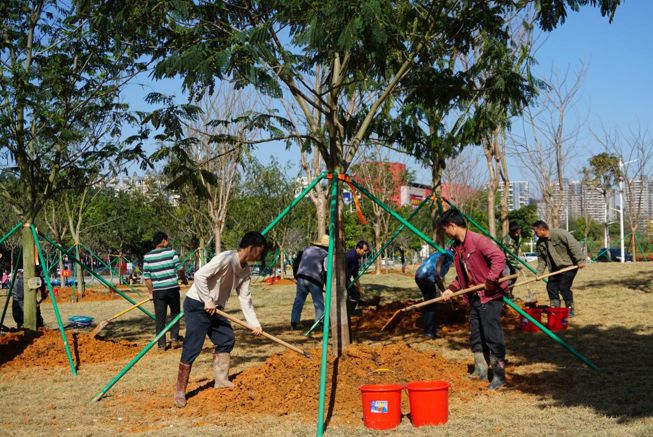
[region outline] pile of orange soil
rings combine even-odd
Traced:
[[[272,285],[295,285],[296,283],[296,281],[291,279],[286,278],[282,278],[275,281],[274,281]]]
[[[375,308],[362,308],[363,316],[352,318],[352,328],[358,331],[380,331],[396,311],[421,301],[398,301],[380,305]],[[437,304],[437,322],[441,327],[441,332],[451,332],[469,329],[469,308],[462,299],[457,299]],[[395,320],[386,330],[389,334],[400,334],[423,331],[422,309],[418,309],[400,313]],[[504,328],[510,330],[519,328],[520,315],[505,306],[502,313],[502,324]]]
[[[118,299],[123,299],[119,294],[104,287],[87,287],[85,290],[83,295],[80,300],[85,302],[94,301],[102,301]],[[62,304],[71,303],[71,296],[73,292],[76,293],[76,289],[68,287],[63,288],[57,287],[53,287],[57,291],[55,296],[58,304]],[[127,287],[119,287],[118,289],[125,293],[133,299],[138,300],[143,299],[147,297],[147,293],[144,289],[140,291],[142,296],[139,296]],[[52,303],[49,298],[44,301],[44,304]]]
[[[68,360],[59,330],[41,330],[37,332],[22,331],[0,336],[0,368],[10,368],[68,366]],[[142,347],[126,341],[110,341],[92,337],[91,333],[82,333],[66,332],[68,344],[77,368],[88,364],[122,360],[134,357]]]
[[[331,424],[360,425],[362,412],[360,386],[368,384],[403,384],[419,380],[443,380],[451,383],[450,396],[467,401],[472,399],[477,393],[486,391],[487,384],[467,377],[468,363],[448,361],[432,352],[420,352],[402,342],[383,346],[352,345],[337,359],[330,354],[328,359],[327,388],[326,393],[327,417],[331,412]],[[309,422],[315,420],[318,407],[320,364],[320,349],[309,350],[312,358],[307,358],[290,351],[272,356],[264,364],[246,369],[235,377],[233,389],[213,389],[213,381],[201,383],[194,381],[192,372],[188,389],[188,405],[177,413],[190,418],[206,418],[208,412],[225,412],[249,418],[252,414],[282,416],[293,415]],[[119,401],[127,409],[139,409],[145,414],[156,414],[173,404],[173,386],[164,386],[149,400],[139,396],[120,397]],[[403,410],[406,414],[409,410],[407,396],[403,396]]]

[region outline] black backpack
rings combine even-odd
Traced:
[[[292,266],[293,278],[297,279],[297,275],[303,253],[303,250],[297,253],[293,261]]]

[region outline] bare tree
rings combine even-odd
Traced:
[[[221,239],[228,207],[238,174],[237,169],[247,158],[247,149],[243,143],[234,143],[223,138],[240,138],[244,141],[251,140],[252,134],[247,132],[242,123],[215,123],[216,120],[231,120],[254,109],[257,98],[251,93],[234,90],[232,86],[222,81],[212,95],[206,95],[201,103],[202,114],[197,121],[188,126],[187,135],[198,140],[191,145],[189,152],[198,169],[196,183],[201,200],[206,204],[216,254],[221,251]]]
[[[620,173],[620,188],[624,204],[624,220],[628,221],[630,233],[630,250],[633,255],[633,261],[636,261],[637,245],[636,237],[638,229],[642,226],[648,203],[646,199],[649,189],[649,182],[646,177],[650,169],[653,156],[653,139],[648,131],[639,126],[625,134],[616,129],[611,130],[603,125],[599,132],[593,132],[593,136],[607,152],[619,157]]]
[[[481,155],[477,148],[465,148],[459,155],[446,161],[446,166],[443,171],[442,180],[447,188],[447,196],[463,211],[470,211],[482,207],[478,202],[479,197],[477,194],[487,182],[487,177],[486,168],[481,165]]]
[[[564,175],[566,162],[576,144],[582,124],[581,120],[574,122],[569,122],[569,114],[577,104],[580,90],[587,70],[585,65],[581,64],[577,70],[573,72],[568,69],[561,76],[554,71],[544,81],[545,85],[538,101],[540,106],[527,108],[523,117],[521,134],[510,133],[510,156],[515,156],[532,175],[542,195],[546,208],[546,221],[555,227],[559,226],[560,215],[565,197]]]

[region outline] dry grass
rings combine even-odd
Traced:
[[[575,287],[578,315],[562,338],[602,369],[597,371],[589,369],[543,334],[512,332],[507,333],[509,388],[498,393],[483,393],[470,402],[452,399],[448,425],[435,428],[414,429],[406,418],[392,434],[421,436],[444,435],[526,435],[653,436],[653,380],[650,375],[653,352],[653,264],[591,264],[579,274]],[[188,417],[173,407],[160,409],[157,421],[145,420],[119,402],[127,396],[145,397],[164,386],[173,387],[179,351],[163,353],[150,352],[98,403],[87,402],[126,364],[125,360],[86,365],[82,362],[77,378],[72,378],[68,367],[12,369],[0,368],[0,435],[110,435],[136,433],[148,435],[252,435],[305,436],[315,435],[315,422],[307,423],[292,417],[276,417],[272,411],[249,417],[213,414],[209,410],[204,421]],[[294,290],[292,286],[256,286],[253,293],[258,314],[266,330],[302,347],[317,347],[320,338],[306,338],[287,329]],[[404,341],[419,349],[434,349],[446,358],[471,362],[467,344],[467,331],[451,333],[435,341],[426,341],[414,334],[390,337],[380,334],[357,334],[356,341],[374,344]],[[265,361],[271,354],[281,351],[280,346],[252,337],[236,327],[237,340],[232,373]],[[370,295],[381,294],[383,301],[420,298],[410,277],[397,274],[378,276],[366,275],[363,280]],[[154,323],[136,310],[109,324],[102,334],[110,338],[124,339],[143,344],[153,337]],[[61,306],[64,319],[72,315],[92,315],[98,323],[127,306],[124,301],[98,301]],[[211,381],[209,343],[190,375],[193,381]],[[326,436],[362,436],[380,434],[365,429],[362,424],[354,429],[329,427]],[[54,328],[52,306],[45,305],[42,310],[47,323]],[[544,304],[546,294],[542,283],[532,288]],[[229,303],[230,313],[239,315],[236,298]],[[305,319],[312,317],[312,306],[309,301],[304,310]],[[516,290],[517,296],[526,296],[526,290]]]

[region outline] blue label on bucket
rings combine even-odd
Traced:
[[[371,413],[384,414],[388,413],[388,402],[387,400],[379,401],[373,401],[375,400],[371,401],[371,410],[370,408]]]

